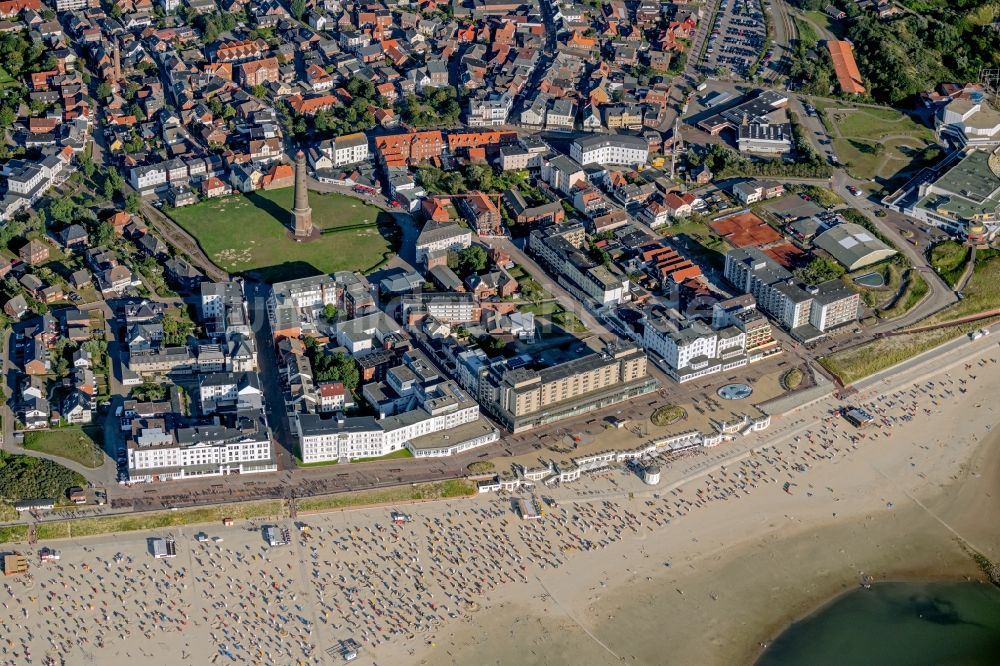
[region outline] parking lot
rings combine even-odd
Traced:
[[[765,27],[760,0],[722,0],[712,26],[707,48],[703,60],[703,67],[710,72],[728,71],[732,78],[747,79],[751,68],[757,61],[765,39]],[[765,54],[765,59],[769,59],[774,53]]]

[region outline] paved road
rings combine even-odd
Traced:
[[[269,286],[260,283],[247,281],[245,287],[249,305],[251,324],[257,347],[259,372],[264,395],[267,420],[272,430],[276,458],[279,470],[294,469],[295,465],[292,459],[294,444],[288,416],[285,409],[283,384],[279,374],[279,367],[266,309],[266,299],[270,292]]]
[[[836,170],[834,177],[834,191],[847,201],[850,206],[861,212],[909,259],[913,266],[923,277],[929,288],[929,293],[921,303],[899,318],[881,323],[868,330],[873,334],[893,330],[910,325],[956,302],[958,298],[955,293],[930,266],[927,259],[921,251],[902,237],[896,228],[873,214],[874,210],[882,208],[879,204],[865,197],[854,197],[847,189],[848,185],[860,186],[863,182],[853,180],[842,170]]]

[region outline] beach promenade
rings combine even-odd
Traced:
[[[4,579],[0,619],[9,630],[0,648],[0,664],[108,664],[327,664],[340,662],[340,641],[358,641],[361,664],[576,663],[741,663],[790,618],[865,576],[975,574],[965,543],[996,559],[1000,554],[1000,535],[980,524],[998,507],[979,484],[995,483],[1000,470],[987,443],[997,422],[992,399],[1000,388],[1000,348],[989,338],[960,346],[867,387],[849,400],[876,415],[877,424],[859,431],[834,414],[835,401],[821,401],[775,422],[770,430],[692,455],[661,461],[662,483],[652,488],[626,469],[587,474],[579,482],[538,494],[557,500],[541,520],[521,521],[512,510],[511,497],[485,496],[409,507],[412,521],[395,526],[386,507],[302,517],[308,531],[285,519],[292,543],[271,547],[264,541],[261,522],[174,529],[178,557],[154,560],[147,539],[168,535],[141,533],[39,544],[61,549],[61,560],[42,564],[25,546],[6,548],[30,555],[30,575]],[[201,530],[220,541],[195,539]]]

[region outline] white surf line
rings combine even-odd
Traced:
[[[619,661],[625,661],[625,659],[617,654],[607,645],[598,638],[572,615],[560,602],[545,585],[541,578],[536,575],[536,579],[542,588],[565,615],[570,619],[596,643],[602,647],[606,651]]]

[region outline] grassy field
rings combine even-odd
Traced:
[[[950,240],[935,245],[930,252],[930,263],[940,276],[949,286],[954,287],[961,278],[964,273],[971,251],[969,247],[955,241]]]
[[[981,322],[915,334],[882,338],[820,359],[820,363],[847,385],[897,364],[964,334],[982,325]]]
[[[42,453],[65,458],[88,468],[97,468],[103,464],[102,441],[102,433],[99,427],[67,427],[53,430],[25,433],[24,448]]]
[[[976,264],[971,277],[963,292],[962,300],[926,319],[917,323],[918,326],[948,321],[969,315],[1000,308],[1000,250],[977,250]]]
[[[129,515],[47,522],[38,525],[36,533],[39,540],[73,538],[115,533],[168,528],[194,524],[220,522],[225,518],[243,519],[264,518],[271,516],[284,516],[286,513],[283,501],[279,500],[268,501],[172,511],[154,512]]]
[[[783,374],[780,380],[782,387],[790,391],[795,390],[801,383],[804,377],[802,370],[794,366]]]
[[[451,480],[446,482],[418,484],[368,491],[302,499],[297,502],[298,512],[332,510],[380,504],[402,503],[411,501],[472,496],[477,490],[471,482],[464,480]]]
[[[820,360],[824,367],[836,375],[846,384],[854,382],[994,321],[994,318],[927,332],[883,338],[857,347],[833,354]],[[993,250],[977,251],[977,260],[973,275],[964,291],[964,298],[957,303],[917,323],[915,327],[944,322],[1000,307],[1000,252]],[[922,289],[917,288],[901,297],[905,309],[914,306],[928,289],[921,279]]]
[[[877,311],[881,319],[892,319],[902,316],[922,301],[930,290],[924,278],[915,269],[908,269],[903,277],[904,282],[899,297],[891,304]]]
[[[208,256],[219,266],[233,273],[255,272],[263,279],[271,282],[342,270],[368,271],[376,267],[391,255],[398,230],[391,216],[350,197],[334,194],[310,193],[314,225],[323,232],[318,239],[301,243],[289,238],[287,224],[292,204],[293,188],[277,190],[255,192],[248,195],[239,194],[168,211],[170,216],[197,239]]]
[[[27,541],[28,537],[29,529],[27,525],[14,525],[10,526],[0,527],[0,543],[22,543]]]
[[[678,237],[682,247],[695,263],[711,266],[720,270],[725,264],[725,252],[729,249],[722,238],[713,232],[706,222],[700,219],[696,219],[656,229],[668,237]]]
[[[520,311],[533,313],[536,317],[544,317],[557,326],[569,333],[582,333],[587,331],[586,327],[574,313],[567,311],[563,305],[556,300],[554,296],[546,290],[520,265],[515,265],[510,271],[511,276],[518,282],[524,298],[533,302],[518,307]],[[542,325],[539,329],[543,336],[547,334],[546,328]]]
[[[823,111],[832,135],[834,149],[840,161],[848,165],[848,171],[856,178],[868,180],[877,178],[888,179],[913,166],[920,151],[936,142],[933,132],[928,128],[914,121],[908,116],[893,109],[853,106],[848,103],[824,100],[814,100],[815,106]]]
[[[0,67],[0,88],[15,87],[20,85],[18,81],[12,77],[3,67]]]
[[[805,14],[810,20],[814,24],[824,29],[838,37],[843,37],[847,28],[846,21],[837,20],[820,11],[806,11]]]
[[[334,465],[338,464],[337,460],[315,462],[309,463],[303,463],[297,455],[293,457],[297,467],[306,468],[322,467]]]
[[[819,36],[814,26],[810,22],[797,17],[793,17],[793,21],[795,25],[799,41],[807,48],[815,48],[819,41]]]

